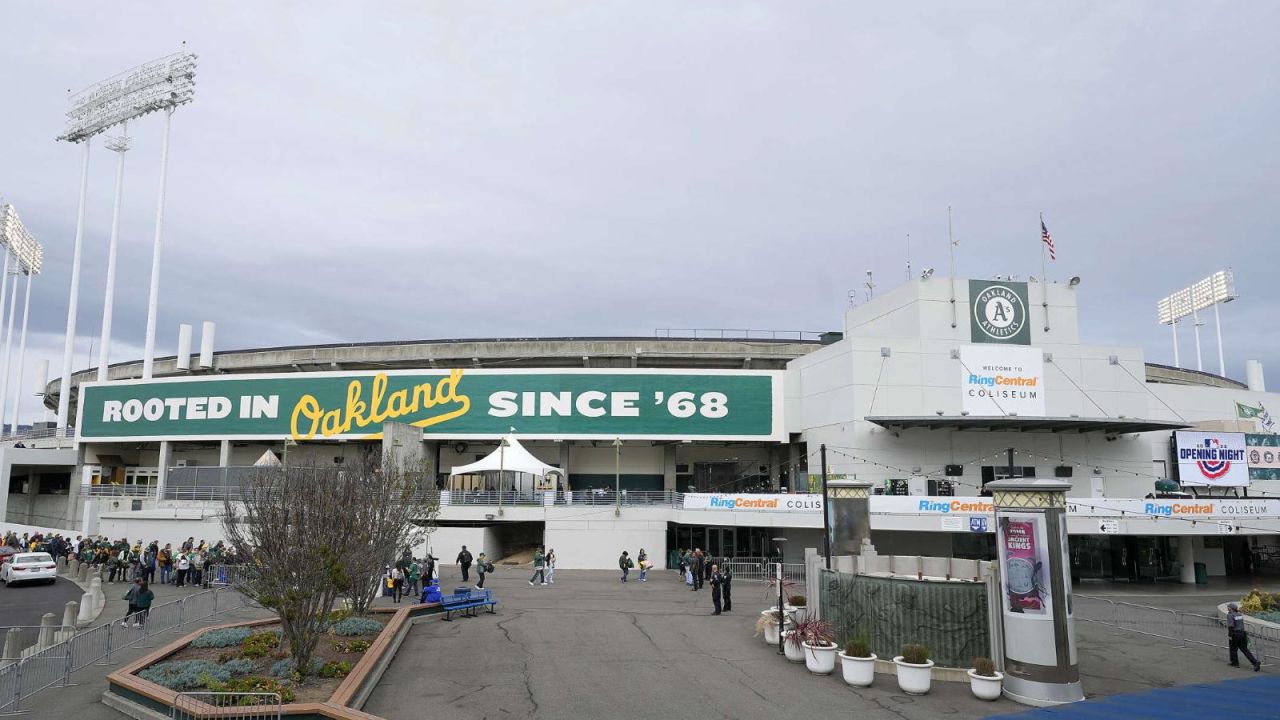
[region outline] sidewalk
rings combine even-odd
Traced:
[[[257,608],[246,607],[219,614],[215,617],[187,623],[175,630],[160,633],[138,645],[112,653],[110,664],[91,665],[71,675],[72,686],[64,687],[51,687],[23,701],[23,710],[30,711],[30,718],[74,718],[78,720],[121,720],[127,716],[101,703],[101,697],[106,688],[105,676],[124,663],[137,658],[200,628],[244,620],[260,619],[269,616],[271,612]],[[122,583],[104,585],[107,602],[103,612],[93,626],[98,626],[108,622],[118,622],[127,609],[127,603],[120,599],[128,587]],[[160,585],[156,590],[156,606],[173,601],[200,590]]]

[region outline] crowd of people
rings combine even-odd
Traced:
[[[716,562],[699,548],[688,550],[682,548],[677,551],[678,571],[692,591],[700,591],[706,584],[711,587],[714,616],[731,611],[732,605],[732,584],[733,576],[731,568],[727,562],[722,566]]]
[[[191,536],[175,549],[170,542],[162,546],[155,540],[145,544],[141,539],[131,544],[126,538],[112,541],[104,536],[78,536],[73,540],[60,534],[17,534],[11,531],[4,536],[2,544],[28,552],[47,552],[54,558],[76,559],[96,573],[107,583],[125,582],[132,583],[140,579],[149,585],[157,582],[182,587],[190,586],[207,588],[214,581],[211,571],[214,565],[233,564],[238,561],[233,550],[220,541],[212,545],[204,540],[197,541]]]

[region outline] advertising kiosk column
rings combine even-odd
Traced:
[[[1034,706],[1047,706],[1084,700],[1080,683],[1072,604],[1065,510],[1065,493],[1072,485],[1056,480],[1007,479],[988,483],[985,487],[993,492],[1000,578],[1005,662],[1004,694],[1015,701]]]
[[[871,482],[855,480],[831,480],[827,482],[830,508],[823,508],[828,514],[831,537],[831,548],[833,556],[860,554],[863,540],[870,537],[869,501]]]

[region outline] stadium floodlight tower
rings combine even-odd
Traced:
[[[1171,325],[1174,337],[1174,364],[1179,365],[1176,323],[1181,319],[1189,316],[1193,319],[1196,353],[1196,369],[1203,371],[1199,329],[1203,324],[1198,312],[1210,307],[1214,309],[1220,375],[1225,376],[1225,359],[1222,338],[1219,305],[1237,299],[1232,268],[1227,268],[1197,282],[1157,302],[1158,323]]]
[[[70,379],[73,356],[88,178],[89,157],[92,137],[115,126],[157,111],[165,111],[165,126],[151,278],[144,375],[151,376],[159,282],[158,278],[171,117],[175,108],[193,101],[195,88],[196,54],[180,52],[141,65],[100,82],[72,96],[67,114],[67,130],[58,140],[84,144],[77,227],[73,251],[69,306],[60,387],[57,423],[60,437],[65,435],[69,412]],[[110,308],[113,303],[116,224],[113,220],[104,315],[102,357],[109,357]],[[109,147],[121,153],[117,175],[116,214],[118,218],[122,174],[123,150],[127,148],[127,139],[122,143],[119,137]]]
[[[21,335],[16,373],[15,393],[8,423],[11,432],[16,432],[18,424],[21,405],[23,372],[25,363],[25,352],[31,294],[31,285],[34,275],[39,274],[42,268],[43,248],[26,230],[12,205],[2,205],[0,209],[0,243],[17,259],[17,273],[25,274],[27,278],[22,316]],[[4,378],[0,383],[0,428],[3,427],[3,417],[4,399],[7,395],[11,367],[9,353],[11,346],[6,340],[4,364],[5,368]],[[15,276],[15,298],[17,280]],[[13,309],[9,311],[12,318]]]

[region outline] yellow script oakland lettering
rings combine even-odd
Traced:
[[[304,394],[295,405],[291,420],[291,434],[295,439],[308,440],[319,434],[323,437],[331,437],[369,428],[380,434],[382,422],[417,414],[440,405],[457,404],[453,410],[411,421],[412,426],[425,427],[467,414],[471,406],[469,396],[458,393],[458,384],[463,375],[463,370],[455,369],[434,383],[430,381],[387,393],[389,380],[387,374],[378,374],[373,378],[370,396],[366,402],[363,383],[359,379],[349,382],[344,407],[327,409],[311,394]]]

